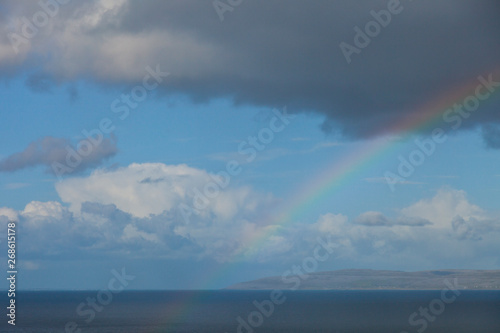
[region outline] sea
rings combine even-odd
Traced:
[[[85,332],[119,333],[166,332],[245,332],[291,332],[304,333],[315,332],[350,333],[434,333],[438,332],[469,333],[500,333],[500,291],[482,291],[462,290],[453,292],[431,291],[272,291],[213,290],[209,291],[125,291],[114,294],[96,291],[28,291],[16,293],[15,326],[8,324],[6,292],[1,297],[3,312],[0,332]]]

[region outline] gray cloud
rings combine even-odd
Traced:
[[[55,138],[50,136],[46,136],[31,143],[21,152],[15,153],[0,160],[0,172],[12,172],[26,168],[42,165],[46,166],[48,173],[57,174],[53,167],[53,163],[60,163],[60,165],[67,166],[65,173],[69,174],[81,172],[89,168],[98,166],[106,159],[115,155],[118,150],[116,144],[116,140],[108,138],[103,138],[101,143],[97,145],[92,145],[89,155],[80,154],[76,153],[79,143],[75,147],[69,140],[62,138]],[[77,154],[81,160],[77,164],[68,165],[68,158],[71,164],[78,160],[74,157]]]
[[[457,215],[452,221],[452,227],[458,238],[462,239],[481,240],[482,238],[478,233],[474,225],[479,223],[475,218],[471,218],[467,221],[461,217]]]
[[[390,218],[379,212],[366,212],[357,217],[353,222],[356,224],[367,226],[387,226],[389,227],[398,225],[401,226],[420,226],[431,225],[432,223],[426,219],[415,217],[407,217],[407,216],[396,218]]]
[[[59,14],[52,18],[50,27],[43,28],[32,39],[23,57],[15,57],[7,51],[0,53],[0,67],[5,75],[18,74],[34,66],[58,82],[72,81],[84,78],[107,84],[128,84],[142,81],[145,66],[160,64],[162,69],[172,74],[162,87],[164,94],[183,93],[200,102],[223,96],[232,97],[236,103],[275,107],[285,105],[293,112],[313,112],[325,116],[324,131],[338,131],[349,137],[364,138],[398,129],[393,126],[438,97],[475,80],[479,74],[495,73],[495,80],[500,81],[498,71],[500,22],[497,18],[500,2],[491,0],[400,1],[403,9],[359,54],[354,54],[349,65],[338,45],[342,42],[354,44],[355,26],[363,28],[373,18],[369,11],[386,9],[388,1],[320,1],[310,2],[295,0],[285,2],[257,0],[246,1],[232,11],[225,13],[225,20],[221,22],[210,1],[155,1],[143,2],[132,1],[116,2],[115,7],[107,8],[99,1],[88,3],[72,3],[61,8]],[[472,128],[479,124],[500,123],[499,99],[494,95],[471,117],[463,121],[461,129]],[[7,0],[8,18],[32,15],[38,9],[36,3],[29,5]],[[443,107],[451,107],[456,98],[447,100]],[[33,83],[36,89],[50,80]],[[11,30],[3,25],[0,29],[6,33]],[[2,45],[6,51],[9,45],[5,39]],[[51,55],[41,59],[34,54]]]
[[[478,219],[473,217],[465,218],[461,216],[456,216],[452,221],[452,227],[455,234],[458,239],[483,240],[483,236],[493,233],[500,232],[500,219],[496,218],[492,219]]]
[[[152,177],[147,177],[139,182],[139,183],[144,184],[153,184],[161,182],[166,181],[166,179],[162,177],[154,179],[150,178]]]
[[[485,143],[488,148],[496,149],[500,149],[500,126],[496,126],[489,124],[482,126],[482,133],[483,139]]]

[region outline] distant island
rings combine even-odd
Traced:
[[[270,290],[275,289],[288,290],[293,288],[299,290],[429,290],[444,289],[446,280],[451,281],[455,280],[460,289],[483,290],[500,290],[500,270],[448,270],[450,269],[412,272],[382,270],[360,269],[347,269],[334,271],[308,273],[307,276],[290,275],[263,278],[251,281],[239,283],[225,288],[235,290]]]

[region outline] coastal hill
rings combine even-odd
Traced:
[[[301,290],[420,290],[430,290],[446,288],[445,279],[452,283],[456,277],[459,289],[484,290],[500,290],[500,270],[437,270],[412,272],[362,269],[349,269],[345,270],[309,273],[305,276],[292,275],[263,278],[251,281],[239,283],[225,288],[236,290],[268,290],[275,289],[286,290],[294,288]]]

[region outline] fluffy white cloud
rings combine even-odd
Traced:
[[[63,214],[64,209],[62,205],[58,202],[45,202],[33,201],[26,205],[24,210],[21,214],[33,218],[45,218],[50,217],[56,219],[61,219]]]
[[[183,165],[167,165],[159,163],[136,164],[110,171],[98,170],[86,177],[68,178],[56,184],[56,188],[63,202],[68,203],[68,208],[59,202],[30,202],[20,213],[3,207],[0,212],[13,218],[19,216],[25,239],[31,240],[26,250],[34,252],[43,251],[56,255],[72,248],[72,252],[110,251],[125,254],[137,255],[177,258],[185,256],[198,257],[210,257],[220,261],[228,260],[245,249],[249,235],[267,233],[272,226],[264,225],[262,216],[275,201],[272,196],[256,192],[247,187],[231,187],[231,178],[223,175],[217,175]],[[283,237],[275,236],[268,248],[267,255],[283,252],[292,246]],[[186,212],[178,207],[185,207]]]
[[[18,219],[18,212],[13,209],[12,209],[5,207],[0,207],[0,217],[13,221],[17,221]]]
[[[499,249],[497,241],[500,231],[500,219],[489,215],[483,209],[468,201],[465,191],[445,188],[438,190],[433,197],[420,200],[409,206],[400,210],[397,217],[389,217],[380,212],[367,211],[351,221],[343,215],[327,214],[322,216],[311,226],[310,231],[329,235],[338,246],[336,250],[337,259],[342,258],[356,262],[359,266],[370,265],[375,262],[379,265],[395,266],[408,269],[418,266],[423,268],[438,267],[444,263],[453,262],[452,266],[478,267],[482,264],[489,265],[497,260],[493,254]]]
[[[341,214],[334,215],[336,214],[331,214],[322,215],[316,223],[316,227],[319,232],[333,234],[341,234],[345,231],[345,227],[348,221],[348,217]]]
[[[102,204],[112,204],[121,210],[139,218],[160,214],[165,211],[178,210],[182,203],[186,214],[195,211],[198,215],[207,216],[214,215],[221,220],[229,220],[242,212],[250,214],[256,211],[258,205],[271,198],[259,196],[247,187],[233,188],[226,184],[230,184],[231,177],[223,179],[216,175],[184,165],[167,165],[159,163],[130,164],[132,165],[112,171],[98,170],[87,177],[75,178],[70,178],[56,184],[56,189],[63,202],[70,204],[70,210],[76,213],[80,211],[83,202],[96,202]]]
[[[334,262],[342,261],[353,262],[360,266],[376,264],[405,268],[410,263],[423,268],[440,266],[447,261],[468,264],[493,263],[492,249],[498,249],[497,241],[500,230],[500,219],[489,216],[485,211],[468,201],[465,192],[452,189],[440,189],[434,197],[421,200],[399,211],[398,217],[389,217],[379,212],[366,212],[353,219],[341,214],[329,213],[319,217],[317,222],[277,225],[262,217],[273,202],[272,197],[259,195],[248,188],[236,188],[229,186],[212,198],[204,211],[194,212],[187,221],[177,207],[182,204],[193,205],[194,189],[212,181],[214,176],[204,171],[183,165],[171,166],[160,164],[133,164],[127,167],[111,171],[97,171],[88,177],[67,179],[57,185],[61,198],[69,204],[69,209],[58,202],[31,202],[21,211],[0,207],[3,222],[7,221],[5,215],[18,220],[24,242],[23,246],[28,260],[35,260],[41,256],[74,256],[113,255],[158,258],[211,258],[221,262],[236,260],[264,262],[299,259],[309,254],[316,244],[317,236],[328,237],[335,245]]]
[[[145,217],[151,214],[159,214],[176,206],[187,194],[187,189],[208,180],[208,175],[202,171],[191,168],[184,165],[174,166],[168,166],[161,164],[133,164],[128,167],[112,171],[97,170],[88,177],[66,179],[56,185],[56,189],[63,202],[69,203],[72,212],[79,212],[83,202],[96,202],[102,204],[113,204],[119,209],[138,217]]]
[[[470,203],[467,199],[465,191],[452,189],[440,189],[434,197],[430,199],[423,199],[406,208],[401,211],[402,214],[409,217],[422,218],[432,222],[435,228],[446,229],[450,229],[453,218],[460,216],[467,219],[472,218],[482,220],[487,217],[485,212],[478,206]]]

